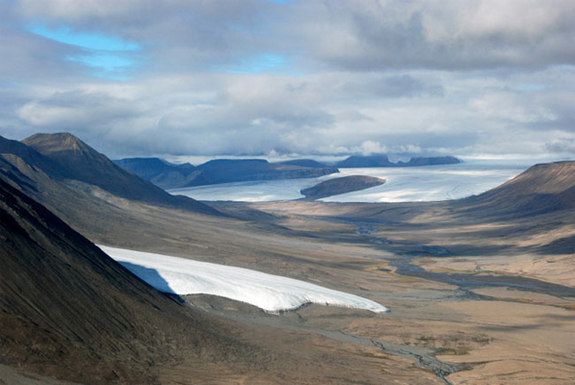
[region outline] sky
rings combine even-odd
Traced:
[[[37,132],[70,132],[111,156],[184,155],[317,155],[386,153],[441,154],[484,157],[575,156],[575,0],[226,0],[0,0],[0,135],[18,140]]]

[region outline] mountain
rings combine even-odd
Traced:
[[[311,168],[323,168],[330,167],[324,163],[322,163],[312,159],[294,159],[292,160],[277,162],[274,164],[280,165],[297,166]]]
[[[356,168],[379,167],[392,167],[395,165],[389,159],[387,155],[371,155],[367,156],[351,156],[343,160],[336,163],[337,168]]]
[[[510,214],[524,216],[539,214],[560,210],[575,208],[575,161],[558,162],[534,165],[519,175],[500,186],[476,196],[461,200],[460,204],[470,210],[476,211],[483,215],[495,215]]]
[[[520,196],[535,195],[553,195],[563,201],[564,205],[571,206],[575,206],[575,200],[573,200],[575,191],[575,161],[562,161],[557,162],[534,165],[519,175],[500,186],[482,195],[484,199],[493,196],[508,197],[512,195],[516,198]]]
[[[104,155],[98,152],[76,137],[68,133],[59,133],[55,134],[36,134],[24,140],[19,144],[12,142],[4,145],[5,152],[14,154],[23,153],[22,145],[28,146],[23,160],[32,165],[40,163],[40,169],[52,178],[72,180],[95,186],[116,196],[127,199],[158,205],[172,207],[209,214],[219,214],[216,210],[204,204],[187,197],[171,195],[155,185],[136,176],[120,168]],[[45,168],[41,165],[50,165]]]
[[[181,352],[198,357],[213,357],[226,354],[227,349],[238,345],[189,308],[158,292],[140,280],[45,208],[12,186],[5,168],[10,166],[2,159],[0,175],[0,320],[0,363],[47,376],[87,384],[156,384],[158,367],[178,357]]]
[[[257,159],[233,160],[225,159],[216,159],[203,164],[197,167],[202,172],[198,178],[199,181],[190,185],[210,184],[245,181],[285,179],[308,178],[317,177],[338,172],[337,168],[331,167],[318,168],[314,167],[304,167],[297,165],[292,165],[269,163],[267,160]]]
[[[16,163],[20,162],[24,162],[29,166],[40,170],[44,170],[45,173],[58,178],[63,178],[65,174],[58,165],[50,159],[42,155],[30,147],[18,141],[7,139],[1,136],[0,137],[0,155],[8,161]]]
[[[399,167],[413,167],[424,166],[441,165],[458,164],[462,161],[455,157],[451,156],[439,156],[437,157],[412,157],[408,162],[404,162],[400,161],[395,164]]]
[[[112,161],[125,170],[137,175],[146,180],[151,180],[160,174],[173,171],[175,172],[188,173],[194,170],[196,167],[189,163],[179,164],[174,164],[159,158],[155,158],[128,158]]]
[[[142,178],[151,182],[157,186],[166,189],[184,186],[191,182],[198,175],[193,171],[197,168],[190,163],[178,164],[174,164],[159,158],[124,158],[126,159],[114,160],[116,164],[125,170]]]
[[[220,159],[209,161],[196,167],[189,164],[176,165],[157,158],[129,158],[116,161],[119,166],[163,188],[169,189],[194,186],[246,181],[305,178],[317,177],[338,172],[337,168],[327,166],[312,160],[296,160],[284,162],[273,163],[260,159],[243,159],[239,160],[229,159]]]
[[[412,157],[408,162],[400,161],[395,163],[390,161],[388,156],[383,154],[377,154],[379,155],[357,156],[351,156],[343,160],[336,163],[337,168],[357,168],[380,167],[413,167],[437,165],[454,164],[462,163],[460,160],[452,156],[426,157]]]
[[[375,177],[359,175],[352,175],[343,177],[326,180],[319,183],[312,187],[303,189],[299,192],[307,198],[313,200],[336,195],[362,190],[385,184],[385,179]]]

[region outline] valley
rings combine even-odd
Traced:
[[[4,148],[3,179],[38,200],[92,242],[110,247],[141,251],[243,268],[291,278],[341,292],[355,295],[385,306],[391,312],[381,313],[311,304],[274,315],[247,304],[211,295],[199,294],[182,296],[179,311],[207,320],[232,341],[229,352],[220,358],[197,352],[220,348],[219,341],[207,339],[190,349],[175,349],[164,359],[151,358],[149,376],[159,383],[251,384],[332,383],[486,384],[504,380],[504,384],[570,384],[574,375],[575,297],[572,278],[573,204],[573,162],[554,163],[534,168],[500,187],[468,199],[439,202],[389,203],[336,203],[293,201],[255,202],[209,202],[210,212],[199,203],[176,207],[118,196],[84,176],[83,180],[50,176],[49,161],[32,152],[20,156],[18,162]],[[98,380],[66,375],[65,371],[47,372],[40,363],[20,368],[86,383],[103,383]],[[139,383],[124,376],[118,383]],[[57,355],[47,355],[43,360],[58,360]],[[209,329],[196,323],[198,333]]]

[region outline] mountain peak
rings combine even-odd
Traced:
[[[44,154],[51,154],[63,152],[83,153],[88,152],[96,152],[92,148],[75,136],[67,132],[60,133],[41,133],[35,134],[23,140],[23,143],[34,148],[38,151]]]
[[[193,211],[211,214],[218,214],[217,211],[208,206],[186,197],[173,196],[151,183],[131,174],[119,167],[104,155],[100,153],[70,133],[63,133],[45,134],[41,133],[30,136],[21,142],[33,149],[56,164],[66,179],[75,180],[94,185],[119,197],[156,204],[186,208]]]

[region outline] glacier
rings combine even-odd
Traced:
[[[376,313],[382,313],[388,311],[386,307],[376,302],[359,296],[330,289],[304,281],[243,268],[193,260],[184,258],[98,245],[100,249],[147,283],[161,291],[178,295],[199,294],[215,295],[250,304],[270,313],[293,310],[309,303],[367,310]]]
[[[311,187],[324,180],[351,175],[365,175],[386,179],[386,184],[364,190],[322,198],[321,201],[332,202],[389,202],[434,201],[462,198],[484,192],[505,182],[528,168],[530,164],[519,162],[501,162],[471,161],[459,164],[419,167],[391,168],[342,168],[339,173],[316,178],[239,182],[202,186],[191,187],[169,190],[171,194],[184,195],[198,200],[209,201],[234,201],[257,202],[301,199],[300,189]]]

